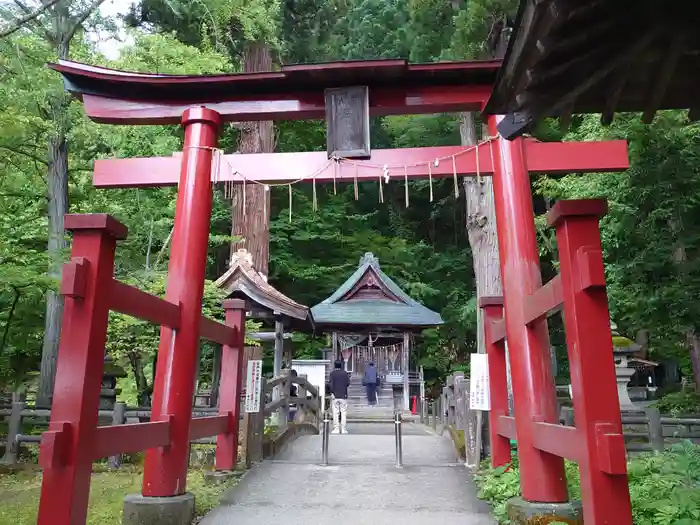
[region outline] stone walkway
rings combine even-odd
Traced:
[[[350,424],[350,435],[331,435],[328,467],[321,466],[321,436],[306,436],[299,438],[275,459],[253,469],[225,496],[221,505],[204,518],[200,525],[257,525],[302,523],[308,525],[443,525],[447,524],[474,525],[496,525],[490,516],[488,505],[476,499],[476,488],[467,469],[458,462],[450,439],[435,434],[424,426],[406,423],[403,441],[404,469],[395,468],[395,444],[392,423]]]

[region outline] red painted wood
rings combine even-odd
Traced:
[[[111,310],[135,317],[159,325],[164,325],[177,330],[180,325],[180,310],[177,305],[116,280],[112,281],[110,293],[110,306]]]
[[[64,228],[68,231],[76,232],[80,230],[98,230],[103,231],[111,235],[117,240],[123,240],[127,238],[128,232],[128,228],[113,217],[107,214],[69,214],[64,216]]]
[[[557,203],[551,212],[550,219],[556,226],[561,276],[564,294],[564,318],[576,424],[586,442],[580,464],[581,489],[585,524],[597,525],[612,523],[623,525],[632,525],[631,508],[625,464],[626,460],[619,405],[617,401],[617,392],[609,313],[605,286],[582,287],[580,277],[587,272],[581,265],[593,262],[579,256],[583,252],[598,258],[597,267],[602,268],[601,244],[598,220],[604,207],[600,200],[592,202]]]
[[[499,320],[495,320],[491,322],[490,334],[487,340],[490,344],[494,344],[505,341],[506,337],[506,328],[504,318]]]
[[[229,345],[236,339],[236,334],[234,329],[224,324],[207,318],[202,315],[200,330],[200,336],[205,339],[211,341],[224,345]]]
[[[205,108],[193,108],[183,113],[182,122],[185,129],[184,152],[182,161],[169,268],[166,300],[180,305],[181,323],[178,332],[162,326],[152,405],[152,421],[162,421],[172,415],[170,446],[146,451],[143,488],[143,496],[170,496],[182,494],[186,491],[186,479],[189,454],[189,436],[194,388],[194,373],[198,356],[202,302],[212,203],[212,189],[210,175],[213,152],[211,148],[216,147],[221,122],[218,113]]]
[[[95,442],[110,298],[104,291],[109,289],[113,274],[116,240],[126,234],[126,228],[112,218],[66,216],[66,226],[75,230],[71,256],[87,261],[86,282],[82,299],[66,296],[49,430],[42,439],[40,460],[44,468],[37,524],[42,525],[85,525],[92,466],[92,449]]]
[[[508,398],[507,375],[505,347],[503,343],[490,343],[491,331],[495,320],[503,319],[503,297],[480,297],[479,306],[482,310],[482,321],[484,325],[484,333],[488,358],[490,401],[491,409],[488,413],[491,457],[491,463],[493,467],[503,466],[511,462],[511,451],[510,440],[502,436],[498,433],[500,417],[508,415]]]
[[[207,437],[216,436],[228,432],[229,426],[229,414],[220,414],[218,415],[195,418],[192,419],[190,427],[189,439],[194,440]]]
[[[574,199],[570,200],[561,200],[557,201],[547,214],[547,220],[550,226],[555,228],[566,219],[579,216],[600,218],[607,214],[608,208],[607,200],[603,199]]]
[[[529,328],[525,323],[525,300],[542,286],[529,173],[526,165],[525,148],[521,139],[509,141],[499,137],[496,148],[493,184],[498,236],[501,274],[504,292],[505,321],[513,389],[522,495],[525,500],[543,502],[563,502],[569,499],[562,458],[540,452],[535,446],[532,428],[532,420],[552,423],[559,423],[549,351],[549,340],[546,321],[540,321]],[[496,136],[496,117],[488,117],[489,132]]]
[[[498,430],[498,434],[503,437],[510,439],[516,439],[516,422],[514,417],[502,415],[498,417],[498,422],[497,426]]]
[[[534,422],[532,426],[533,442],[535,447],[540,450],[570,460],[579,462],[585,457],[585,444],[582,438],[582,434],[578,429],[557,424]]]
[[[525,323],[529,325],[536,321],[544,320],[551,312],[558,311],[563,302],[563,293],[560,275],[557,275],[543,286],[525,299]]]
[[[63,266],[61,275],[60,292],[61,295],[74,298],[80,298],[84,297],[85,290],[87,283],[87,269],[89,262],[83,258],[74,258]]]
[[[168,446],[170,439],[170,421],[151,422],[97,427],[95,435],[95,441],[92,459],[95,460],[119,454],[140,452],[151,448]]]
[[[459,85],[447,87],[436,86],[412,87],[370,88],[369,100],[371,116],[380,116],[410,114],[425,114],[479,110],[490,93],[490,86],[484,85],[478,86]],[[223,121],[293,120],[325,119],[325,104],[323,91],[294,91],[278,94],[239,95],[229,101],[204,100],[197,103],[220,113]],[[84,94],[83,101],[87,115],[94,121],[109,124],[149,125],[156,124],[177,124],[182,112],[193,106],[193,102],[134,101]]]
[[[247,154],[225,155],[216,180],[240,182],[253,179],[261,182],[278,183],[303,179],[310,183],[315,172],[317,182],[331,182],[335,174],[336,181],[353,182],[355,175],[355,164],[343,161],[337,166],[329,163],[325,152],[302,152],[298,153]],[[456,168],[459,175],[476,175],[476,154],[473,150],[466,153],[463,146],[442,147],[374,150],[370,160],[357,162],[357,180],[377,182],[385,164],[389,166],[391,180],[400,183],[404,180],[403,166],[418,164],[407,169],[408,179],[425,178],[428,174],[428,164],[432,162],[431,171],[434,178],[453,177],[453,168],[450,156],[455,155]],[[626,169],[629,165],[626,141],[543,143],[525,141],[528,167],[531,173],[561,173],[577,171],[605,172]],[[100,159],[95,161],[93,184],[99,188],[146,187],[176,185],[180,160],[178,156],[154,158]],[[497,154],[495,144],[484,143],[479,147],[479,173],[488,177],[493,171],[491,152]],[[447,159],[434,166],[435,158]],[[368,163],[378,167],[368,167]]]
[[[243,351],[245,336],[245,327],[246,305],[244,301],[239,299],[232,299],[224,301],[223,305],[226,312],[226,324],[235,331],[236,337],[230,346],[224,346],[222,350],[221,371],[221,379],[219,399],[219,413],[229,416],[228,432],[220,434],[217,439],[215,467],[218,470],[231,470],[235,469],[238,457],[239,427],[243,370]]]

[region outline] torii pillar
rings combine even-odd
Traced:
[[[579,507],[568,502],[568,490],[563,458],[538,450],[534,445],[531,421],[558,424],[558,417],[552,365],[549,352],[549,337],[546,319],[528,326],[525,321],[524,300],[542,286],[530,178],[525,157],[523,139],[507,140],[499,136],[494,161],[493,186],[504,302],[506,338],[508,345],[512,378],[521,490],[523,500],[534,504],[533,509],[524,509],[537,513],[538,504],[552,505],[558,516],[577,516]],[[488,124],[490,134],[498,135],[496,124],[501,119],[489,115]]]

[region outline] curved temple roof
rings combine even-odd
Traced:
[[[361,257],[358,269],[328,298],[311,309],[315,324],[328,326],[349,325],[394,326],[423,328],[444,324],[440,314],[429,309],[409,296],[391,279],[380,268],[378,259],[370,252]]]
[[[252,266],[252,256],[244,248],[232,255],[230,267],[214,284],[224,290],[230,295],[243,295],[276,314],[300,321],[307,322],[314,325],[309,308],[294,301],[286,296],[270,285],[264,277]]]

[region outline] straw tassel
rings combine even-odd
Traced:
[[[318,208],[317,198],[316,183],[316,178],[315,173],[312,180],[312,208],[314,212],[316,212]]]
[[[452,156],[453,174],[454,190],[455,194],[455,198],[458,199],[460,194],[459,190],[457,173],[456,164],[456,159],[454,155]]]
[[[432,163],[428,163],[429,182],[430,202],[433,202],[434,198],[433,192],[432,175]]]
[[[408,183],[407,168],[408,167],[404,166],[404,172],[405,192],[405,207],[408,208],[409,206],[409,192]]]
[[[358,180],[358,165],[354,163],[354,197],[356,201],[357,201],[359,197]]]
[[[293,202],[292,195],[292,184],[288,184],[288,189],[289,209],[289,223],[293,222],[292,221],[292,200]]]

